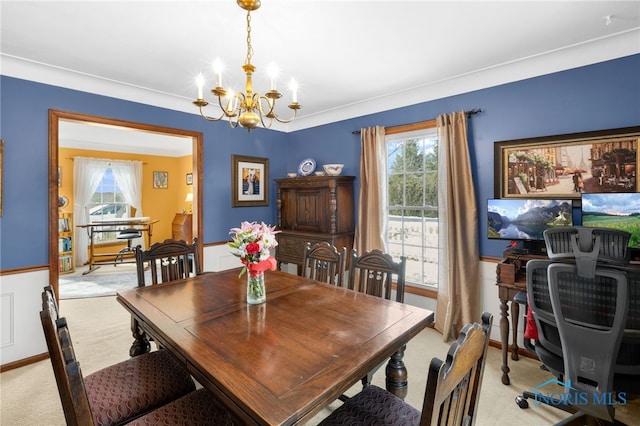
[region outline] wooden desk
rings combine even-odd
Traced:
[[[509,309],[508,304],[511,303],[511,319],[512,333],[511,358],[515,361],[519,360],[519,348],[517,342],[517,333],[520,313],[518,303],[513,301],[514,296],[522,291],[526,291],[526,262],[533,259],[543,259],[548,257],[546,255],[530,254],[519,254],[510,250],[506,250],[503,254],[504,258],[498,265],[496,269],[497,275],[496,284],[498,288],[501,315],[500,322],[500,331],[502,355],[503,362],[501,367],[502,375],[501,380],[504,385],[510,385],[508,361],[509,333],[510,335],[508,313]]]
[[[136,229],[148,235],[147,244],[151,243],[153,225],[160,220],[154,220],[147,217],[140,217],[138,218],[122,218],[115,220],[107,220],[94,222],[84,225],[76,225],[80,228],[86,228],[89,235],[90,242],[89,247],[89,269],[82,274],[85,275],[99,268],[101,264],[111,264],[114,260],[104,261],[99,261],[98,258],[103,257],[108,257],[112,260],[118,253],[113,253],[95,254],[94,235],[101,232],[119,232],[125,229]]]
[[[336,399],[370,371],[394,354],[391,367],[387,372],[387,387],[406,389],[406,369],[396,352],[433,320],[433,312],[423,309],[359,293],[278,271],[266,271],[267,302],[260,305],[246,305],[246,277],[238,278],[239,268],[229,271],[208,273],[183,280],[118,292],[117,299],[159,343],[184,362],[195,378],[249,424],[289,425],[307,422],[324,407]]]

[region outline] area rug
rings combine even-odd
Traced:
[[[76,276],[59,276],[59,293],[60,299],[70,299],[109,296],[115,295],[117,291],[132,289],[137,286],[137,280],[136,273],[126,273],[92,274]]]

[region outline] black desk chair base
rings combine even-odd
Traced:
[[[120,240],[127,240],[127,246],[119,251],[114,260],[114,266],[117,266],[118,260],[120,260],[120,262],[124,262],[124,256],[128,253],[135,254],[136,249],[132,245],[132,240],[138,238],[142,238],[142,234],[139,230],[131,229],[120,232],[116,238]]]

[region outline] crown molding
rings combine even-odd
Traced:
[[[506,63],[439,81],[381,96],[310,115],[299,115],[293,122],[286,124],[274,123],[272,130],[290,132],[434,100],[508,83],[547,74],[553,73],[640,53],[640,27],[626,32]],[[37,82],[155,106],[197,115],[198,111],[193,107],[191,99],[74,71],[0,53],[0,74]]]

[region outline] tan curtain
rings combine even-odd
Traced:
[[[383,237],[384,209],[385,205],[384,196],[384,188],[386,180],[385,165],[386,150],[385,145],[385,129],[381,126],[361,130],[361,154],[359,186],[359,202],[357,222],[354,243],[354,247],[359,254],[375,249],[385,250]]]
[[[480,293],[478,233],[478,219],[467,137],[467,121],[465,112],[458,112],[437,117],[439,190],[438,199],[439,233],[439,284],[435,328],[442,333],[445,341],[456,338],[463,325],[469,322],[477,322],[480,317]]]

